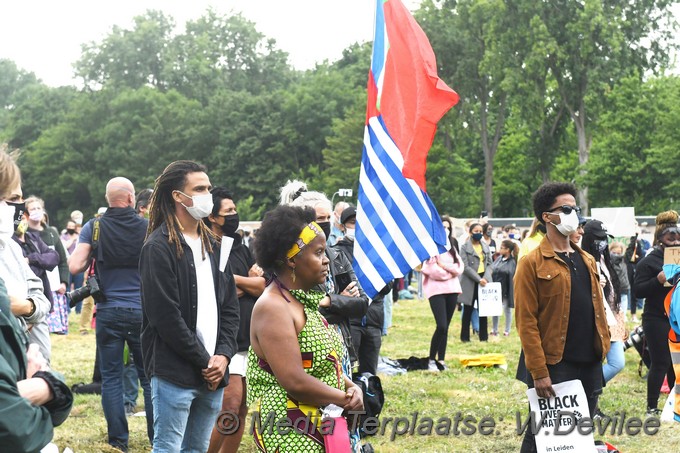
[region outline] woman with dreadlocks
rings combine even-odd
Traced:
[[[154,451],[207,451],[212,428],[222,404],[223,388],[228,382],[227,367],[231,358],[237,351],[236,337],[239,326],[239,307],[233,275],[229,267],[220,268],[220,248],[214,235],[201,220],[212,212],[213,202],[210,181],[204,167],[192,161],[178,161],[170,164],[157,179],[150,202],[149,227],[140,260],[143,318],[141,340],[146,374],[151,380],[154,416]]]

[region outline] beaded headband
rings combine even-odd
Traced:
[[[287,253],[287,258],[291,258],[295,256],[301,252],[303,248],[307,245],[318,235],[323,234],[323,232],[319,226],[316,222],[311,222],[303,228],[297,240],[289,250]]]

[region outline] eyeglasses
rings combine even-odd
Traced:
[[[556,210],[561,210],[564,214],[568,215],[572,213],[572,211],[574,211],[578,214],[582,213],[581,212],[581,208],[577,206],[561,205],[563,206],[558,206],[550,209],[548,212],[551,213]]]

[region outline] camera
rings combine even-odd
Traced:
[[[631,347],[635,347],[639,351],[641,351],[643,346],[644,332],[642,326],[637,326],[629,335],[627,339],[624,342],[624,351]]]
[[[97,277],[91,274],[87,279],[84,286],[66,293],[66,297],[69,302],[69,306],[72,308],[79,302],[90,296],[94,297],[95,303],[100,302],[104,300],[104,294],[99,284]]]

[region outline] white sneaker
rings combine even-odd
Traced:
[[[434,372],[438,372],[440,371],[435,361],[433,360],[429,360],[428,365],[428,371]]]

